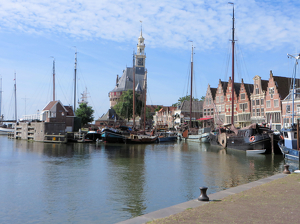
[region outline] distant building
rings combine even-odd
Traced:
[[[147,73],[145,66],[145,58],[146,60],[145,48],[144,39],[142,35],[142,30],[141,28],[140,36],[138,39],[137,49],[137,53],[136,53],[134,62],[135,76],[135,91],[141,95],[145,94],[146,85]],[[121,77],[120,78],[117,74],[116,84],[115,88],[111,91],[109,93],[110,104],[110,108],[113,108],[117,103],[121,96],[123,92],[129,90],[133,90],[133,68],[131,67],[126,67]]]

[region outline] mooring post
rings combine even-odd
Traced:
[[[284,166],[285,168],[283,172],[285,174],[290,174],[291,172],[289,170],[289,165],[285,164]]]
[[[274,154],[274,133],[271,133],[271,144],[272,154]]]
[[[206,187],[201,187],[199,188],[200,190],[200,195],[198,199],[200,201],[209,201],[209,197],[207,196],[206,192],[208,188]]]

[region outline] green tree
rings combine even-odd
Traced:
[[[159,111],[162,107],[163,106],[158,105],[156,109],[155,108],[155,112]]]
[[[205,101],[205,96],[202,96],[200,100],[201,101]]]
[[[120,117],[124,118],[129,120],[133,115],[133,90],[128,90],[124,92],[123,92],[120,98],[117,103],[113,108]],[[135,115],[141,115],[142,107],[142,102],[139,98],[139,94],[135,94]]]
[[[93,115],[94,111],[91,106],[87,106],[87,103],[81,103],[77,109],[76,109],[75,113],[76,117],[82,118],[81,119],[81,123],[82,127],[90,122],[92,122],[94,119]]]
[[[175,107],[179,106],[182,102],[186,101],[190,101],[190,95],[186,95],[188,96],[181,97],[179,98],[177,103],[172,104],[173,107]],[[199,99],[198,98],[194,98],[193,96],[193,101],[199,101]]]

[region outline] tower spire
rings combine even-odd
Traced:
[[[142,38],[142,21],[140,19],[141,27],[141,31],[140,35]]]

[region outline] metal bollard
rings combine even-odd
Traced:
[[[200,195],[198,199],[200,201],[209,201],[209,198],[206,194],[206,192],[208,188],[206,187],[201,187],[199,188],[200,190]]]
[[[283,172],[285,174],[290,174],[291,172],[289,170],[289,165],[284,164],[286,165],[284,165],[285,168]]]

